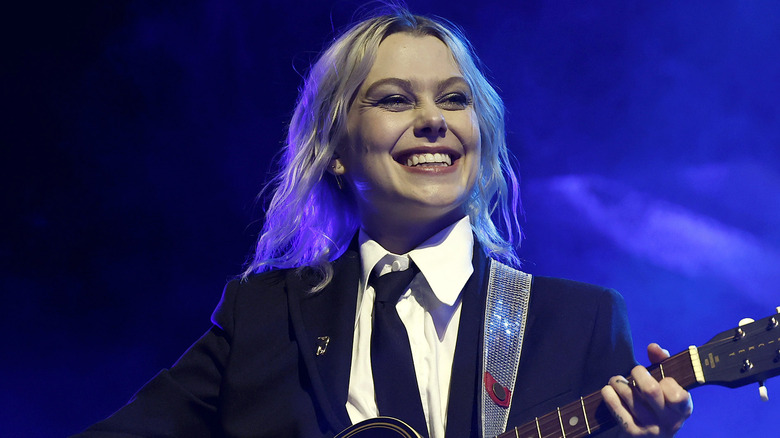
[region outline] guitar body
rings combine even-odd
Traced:
[[[391,417],[377,417],[368,419],[351,426],[334,437],[337,438],[422,438],[419,434],[408,425],[402,421]]]

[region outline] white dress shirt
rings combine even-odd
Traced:
[[[410,258],[420,270],[396,305],[396,309],[408,333],[420,395],[430,438],[443,438],[446,427],[446,416],[452,366],[461,310],[461,291],[472,273],[473,237],[469,218],[465,217],[435,235],[407,254],[399,255],[390,253],[361,230],[359,237],[362,271],[359,288],[348,396],[346,407],[352,423],[379,416],[374,391],[370,349],[372,326],[372,315],[375,292],[367,283],[373,268],[379,276],[387,272],[408,269]]]

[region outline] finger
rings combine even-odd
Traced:
[[[610,379],[610,383],[602,388],[601,393],[603,399],[608,408],[618,425],[622,430],[627,431],[629,428],[628,419],[632,417],[629,412],[623,404],[622,400],[612,385],[614,378]]]
[[[655,343],[648,344],[647,351],[648,357],[651,363],[654,364],[658,363],[664,360],[670,356],[668,350],[663,349],[659,344]]]
[[[636,383],[636,375],[642,377],[642,373],[649,375],[644,367],[638,366],[632,372],[633,383],[619,376],[610,380],[610,384],[615,390],[623,404],[631,415],[629,424],[634,424],[641,428],[658,423],[658,413],[657,408],[652,406],[645,400],[638,383]],[[652,382],[643,382],[646,389],[648,384],[658,384],[651,376]],[[654,402],[657,403],[659,399],[657,397]]]
[[[652,435],[657,434],[660,429],[652,420],[654,415],[640,403],[636,407],[634,404],[633,390],[629,382],[624,378],[620,376],[616,376],[611,379],[608,385],[603,388],[601,392],[605,403],[620,427],[625,432],[634,436],[649,433]]]
[[[619,398],[620,403],[626,407],[630,412],[634,407],[634,398],[633,389],[631,383],[622,376],[615,376],[610,379],[608,384]]]
[[[661,414],[665,407],[665,395],[659,382],[649,373],[645,367],[638,366],[632,369],[631,375],[635,383],[635,388],[639,398],[657,415]]]
[[[665,434],[674,434],[680,429],[685,421],[692,413],[692,402],[689,394],[672,378],[665,378],[658,382],[639,366],[632,371],[632,378],[637,382],[634,391],[635,397],[633,413],[638,424],[641,425],[657,424]]]
[[[693,408],[693,402],[689,393],[683,388],[672,378],[665,378],[659,383],[663,392],[667,409],[664,415],[663,421],[675,430],[679,429],[684,421],[692,414]]]

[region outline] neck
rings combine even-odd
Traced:
[[[404,254],[414,249],[440,231],[458,221],[465,215],[461,212],[453,212],[434,220],[424,221],[418,220],[394,221],[389,223],[376,217],[372,220],[364,217],[361,222],[361,226],[369,236],[387,250],[396,254]]]

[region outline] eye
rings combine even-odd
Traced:
[[[411,108],[414,104],[409,98],[401,94],[392,94],[384,97],[376,101],[375,105],[379,106],[392,111],[402,111]]]
[[[466,94],[462,92],[455,92],[446,94],[439,99],[438,99],[437,103],[442,109],[449,110],[461,110],[466,108],[472,104],[471,98]]]

